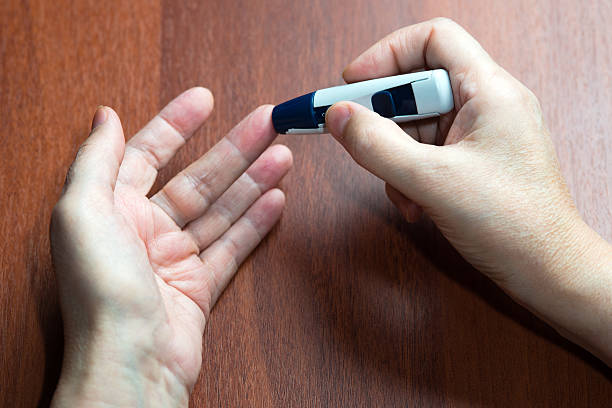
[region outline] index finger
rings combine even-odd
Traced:
[[[207,88],[196,87],[183,92],[162,109],[150,122],[127,142],[124,158],[119,172],[118,181],[135,189],[144,194],[148,193],[156,179],[158,171],[163,168],[209,116],[213,107],[213,98],[211,93]]]
[[[498,66],[472,36],[454,21],[444,18],[437,18],[428,21],[402,28],[390,34],[372,46],[350,63],[343,73],[344,78],[348,83],[409,72],[420,69],[430,69],[443,68],[448,70],[454,89],[458,78],[469,73],[480,74],[485,73]]]

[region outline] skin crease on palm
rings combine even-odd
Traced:
[[[271,123],[271,106],[260,107],[238,125],[210,151],[180,173],[151,198],[146,197],[159,171],[205,120],[212,110],[212,96],[204,88],[194,88],[177,97],[125,145],[119,119],[110,108],[99,108],[93,123],[97,125],[81,148],[68,175],[64,192],[53,213],[51,230],[52,252],[58,279],[66,339],[63,371],[54,400],[54,406],[186,405],[201,366],[202,334],[211,309],[239,266],[278,220],[284,205],[284,194],[275,187],[291,166],[292,156],[286,146],[270,146],[276,136]],[[334,105],[326,115],[328,128],[358,163],[385,181],[387,195],[409,221],[416,221],[425,212],[460,253],[516,299],[573,341],[578,342],[608,363],[612,360],[611,272],[612,252],[609,245],[581,220],[561,175],[536,96],[496,64],[467,32],[450,20],[438,19],[403,28],[378,42],[349,65],[343,74],[348,83],[422,69],[444,68],[449,71],[455,99],[454,111],[438,119],[404,127],[410,138],[397,125],[360,106],[345,102]]]

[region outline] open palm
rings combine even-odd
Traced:
[[[284,205],[284,194],[274,187],[290,168],[292,160],[290,151],[283,145],[270,146],[276,135],[271,122],[271,106],[264,106],[253,112],[207,153],[178,174],[151,198],[146,197],[156,178],[158,172],[204,121],[212,111],[212,95],[204,88],[193,88],[176,98],[126,144],[118,118],[110,108],[103,108],[107,117],[103,125],[96,127],[81,149],[70,171],[65,192],[55,209],[52,225],[53,252],[65,319],[67,342],[72,337],[79,337],[79,322],[88,321],[95,327],[100,320],[113,320],[115,325],[129,328],[130,336],[150,337],[149,351],[188,387],[194,385],[201,363],[201,345],[204,326],[211,309],[239,266],[278,220]]]

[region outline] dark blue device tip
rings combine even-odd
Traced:
[[[287,101],[274,107],[272,114],[273,125],[277,133],[285,133],[290,129],[314,129],[318,127],[313,108],[314,92],[307,94]]]

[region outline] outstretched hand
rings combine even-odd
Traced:
[[[263,106],[254,111],[202,157],[181,171],[151,198],[147,196],[159,172],[209,116],[213,105],[212,95],[205,88],[193,88],[181,94],[126,143],[118,116],[111,108],[101,107],[96,111],[90,136],[81,147],[69,172],[63,194],[53,212],[51,230],[52,252],[59,286],[66,341],[63,371],[54,400],[55,407],[85,402],[90,406],[134,405],[163,406],[185,404],[200,371],[203,330],[211,309],[239,266],[279,219],[284,206],[284,193],[275,187],[292,165],[292,153],[283,145],[270,146],[276,136],[271,120],[271,106]]]

